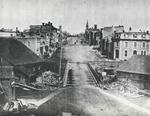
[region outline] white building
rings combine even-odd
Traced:
[[[45,54],[49,54],[49,38],[48,37],[46,38],[35,36],[30,37],[32,36],[24,36],[26,37],[17,38],[17,40],[18,40],[28,47],[30,49],[39,56],[43,57]]]
[[[0,32],[0,37],[16,37],[16,32],[11,30],[12,29],[1,29]]]
[[[126,60],[132,56],[135,55],[150,55],[150,36],[149,32],[134,32],[128,31],[130,32],[119,32],[115,33],[115,35],[112,40],[113,40],[113,58],[115,59]]]

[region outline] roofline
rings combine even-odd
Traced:
[[[132,34],[136,33],[139,33],[150,34],[146,32],[117,32],[119,31],[115,32],[116,33],[128,33],[126,34],[134,33]]]
[[[132,72],[126,71],[116,70],[116,72],[120,72],[127,73],[137,74],[144,75],[150,75],[150,73],[144,73],[134,72],[130,71]]]
[[[150,41],[150,39],[112,39],[112,41]]]
[[[16,33],[16,31],[6,31],[0,30],[0,32],[4,32],[11,33]]]

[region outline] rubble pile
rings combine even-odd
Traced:
[[[44,84],[51,85],[58,85],[58,81],[59,77],[58,75],[50,71],[47,71],[43,73],[42,76],[42,80]]]
[[[30,103],[27,103],[22,99],[18,100],[12,100],[6,103],[3,108],[3,111],[7,113],[13,113],[11,114],[16,113],[14,114],[18,113],[27,112],[32,112],[36,110],[37,110],[38,106],[34,104]]]
[[[124,96],[131,97],[138,97],[142,95],[139,95],[139,89],[130,82],[132,81],[126,80],[122,80],[124,79],[120,80],[116,80],[118,81],[112,83],[108,85],[107,84],[107,89],[116,90],[117,90],[118,93]]]

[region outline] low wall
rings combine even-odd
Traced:
[[[137,74],[131,73],[121,72],[117,72],[117,78],[120,79],[126,79],[128,82],[128,80],[132,82],[131,83],[140,89],[150,89],[150,79],[148,75]]]

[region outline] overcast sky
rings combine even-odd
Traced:
[[[42,22],[46,22],[50,21],[57,27],[62,24],[63,29],[71,33],[75,33],[84,32],[85,26],[87,20],[89,21],[89,25],[92,26],[96,23],[100,29],[101,28],[105,26],[119,25],[123,25],[127,28],[130,26],[134,29],[150,30],[150,0],[0,0],[0,28],[4,27],[5,28],[12,28],[19,27],[19,29],[24,30],[22,29],[28,28],[29,25],[34,24],[41,24]]]

